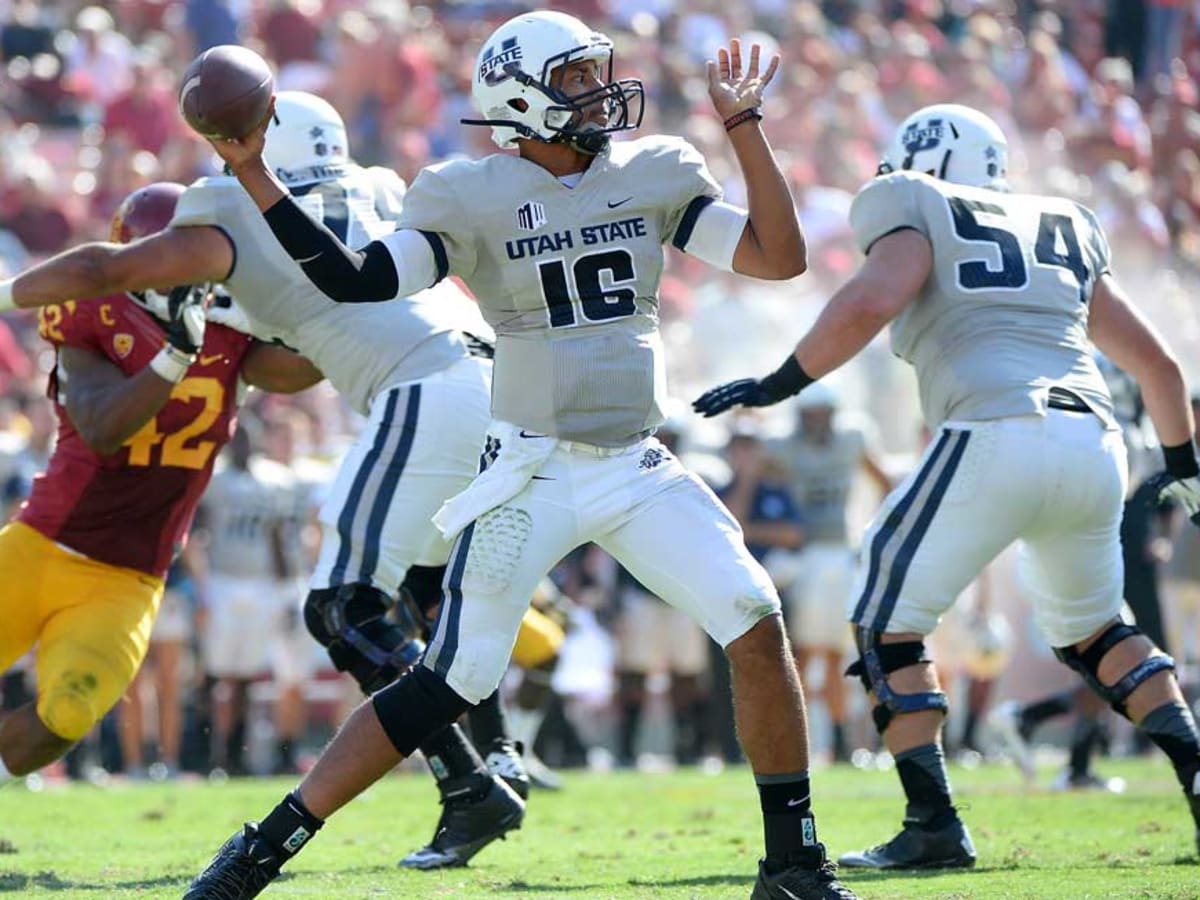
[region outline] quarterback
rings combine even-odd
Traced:
[[[252,897],[265,887],[329,816],[407,756],[435,729],[494,692],[505,670],[531,591],[555,562],[584,541],[598,542],[654,593],[691,613],[728,652],[733,672],[739,728],[761,796],[766,849],[752,893],[756,900],[854,897],[836,878],[819,842],[811,806],[803,699],[770,580],[746,550],[737,523],[708,489],[654,438],[666,393],[656,302],[665,242],[725,270],[773,280],[794,277],[805,269],[805,248],[790,194],[758,123],[763,90],[776,72],[778,58],[761,71],[757,46],[745,65],[736,42],[708,67],[709,91],[747,180],[748,211],[724,202],[700,154],[679,138],[655,136],[610,143],[611,133],[635,129],[642,116],[643,88],[637,79],[612,80],[612,41],[567,14],[537,11],[511,19],[484,41],[474,69],[473,97],[498,146],[518,151],[428,167],[412,182],[394,232],[356,251],[301,212],[261,158],[264,127],[238,141],[214,141],[285,250],[324,293],[341,301],[391,300],[455,274],[465,280],[497,335],[489,434],[479,477],[440,508],[434,522],[455,542],[443,587],[445,599],[424,663],[357,708],[302,785],[264,819],[233,836],[194,884],[189,897]]]
[[[908,803],[902,831],[887,843],[840,857],[842,865],[880,869],[972,866],[976,857],[971,837],[952,803],[940,734],[947,703],[923,642],[962,590],[1005,548],[1019,539],[1037,622],[1059,658],[1166,753],[1184,790],[1200,837],[1200,738],[1173,671],[1175,663],[1137,628],[1121,621],[1122,563],[1119,530],[1127,479],[1126,452],[1108,388],[1093,358],[1093,344],[1138,381],[1164,449],[1163,498],[1174,498],[1200,526],[1200,477],[1185,379],[1168,346],[1129,300],[1110,270],[1109,245],[1093,213],[1068,199],[1008,192],[1006,136],[990,118],[969,107],[947,104],[919,109],[901,124],[876,177],[861,190],[851,208],[851,222],[866,259],[856,275],[838,291],[780,369],[763,379],[743,379],[712,389],[693,404],[707,416],[736,405],[765,406],[792,395],[846,362],[890,322],[893,350],[915,367],[924,416],[934,438],[915,472],[890,494],[864,537],[855,587],[847,600],[859,656],[852,668],[874,701],[873,718],[895,763]]]
[[[60,422],[57,444],[45,472],[35,479],[30,497],[0,534],[0,574],[6,586],[0,599],[0,671],[37,643],[37,700],[0,719],[0,779],[30,773],[65,754],[123,695],[145,655],[169,565],[184,543],[199,499],[209,480],[218,450],[230,439],[241,383],[278,391],[302,391],[322,378],[305,359],[222,326],[206,326],[203,304],[208,288],[183,286],[166,296],[154,290],[48,305],[40,309],[40,334],[55,347],[56,361],[49,388]],[[160,183],[133,193],[116,211],[113,239],[126,242],[164,228],[183,186]]]

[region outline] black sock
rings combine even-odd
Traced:
[[[490,786],[491,778],[485,763],[457,725],[450,725],[434,733],[420,747],[433,774],[444,799],[450,797],[472,799],[482,796]]]
[[[967,713],[960,743],[961,749],[972,750],[976,750],[975,733],[979,722],[980,716],[978,710],[970,709]]]
[[[824,849],[817,840],[811,805],[810,782],[807,771],[793,774],[755,775],[763,817],[766,867],[772,873],[797,865],[813,869],[824,861]]]
[[[1153,710],[1144,718],[1139,727],[1169,758],[1188,799],[1196,825],[1200,829],[1200,737],[1195,720],[1187,707],[1178,701],[1172,701]]]
[[[1030,704],[1022,708],[1019,714],[1019,727],[1026,740],[1040,724],[1047,720],[1070,712],[1074,706],[1074,691],[1047,698]]]
[[[468,710],[468,718],[473,744],[483,752],[495,742],[507,738],[507,726],[497,690],[477,705]]]
[[[641,701],[627,700],[620,705],[620,719],[618,729],[618,755],[621,762],[631,763],[636,760],[635,747],[642,709]]]
[[[943,750],[939,744],[931,743],[900,752],[895,757],[896,768],[906,795],[907,801],[905,822],[930,830],[938,830],[954,820],[956,813],[951,801],[951,795]]]
[[[1070,744],[1069,763],[1069,771],[1072,778],[1077,780],[1085,777],[1090,772],[1090,764],[1094,749],[1100,734],[1100,726],[1098,720],[1080,717],[1076,723]]]
[[[323,825],[323,821],[315,816],[308,810],[295,792],[290,792],[262,821],[258,827],[258,833],[287,860],[294,856]]]

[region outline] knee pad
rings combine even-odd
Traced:
[[[1145,633],[1134,625],[1119,622],[1110,626],[1084,652],[1079,652],[1072,646],[1054,649],[1056,658],[1081,675],[1093,690],[1110,704],[1115,711],[1128,718],[1125,706],[1126,701],[1137,687],[1159,672],[1175,670],[1175,663],[1172,657],[1158,650],[1135,666],[1112,686],[1104,685],[1099,678],[1098,671],[1101,661],[1114,646],[1127,638]]]
[[[447,566],[419,566],[413,565],[408,568],[401,590],[402,594],[407,592],[416,608],[421,614],[428,628],[432,626],[437,611],[442,601],[442,585]]]
[[[859,677],[865,689],[874,693],[879,703],[872,709],[872,717],[878,732],[883,733],[895,715],[935,710],[945,714],[948,709],[947,697],[942,691],[929,691],[913,694],[899,694],[888,685],[887,675],[904,668],[931,661],[926,654],[923,641],[884,644],[880,642],[881,633],[855,626],[855,636],[861,657],[846,670],[845,675]]]
[[[349,672],[366,694],[371,694],[387,685],[413,666],[424,651],[424,644],[392,614],[393,604],[384,592],[368,585],[356,583],[333,588],[312,590],[306,599],[304,611],[306,626],[315,639],[325,647],[336,669]]]
[[[398,752],[407,757],[436,731],[454,721],[472,705],[446,684],[442,678],[424,665],[418,665],[405,675],[372,696],[371,702],[382,727]]]

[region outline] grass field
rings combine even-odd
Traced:
[[[560,795],[535,794],[523,829],[480,855],[469,869],[417,874],[396,868],[399,856],[428,839],[437,811],[432,783],[416,775],[390,777],[341,813],[266,893],[267,897],[582,900],[586,898],[700,900],[748,897],[760,845],[757,803],[748,771],[735,769],[721,773],[576,775]],[[1011,768],[954,769],[952,776],[980,854],[978,867],[970,872],[916,876],[848,874],[845,880],[866,900],[1001,898],[1188,900],[1200,897],[1200,867],[1184,802],[1165,761],[1105,761],[1105,774],[1122,774],[1130,784],[1124,796],[1026,791]],[[262,817],[292,783],[277,778],[216,784],[194,783],[51,787],[39,794],[11,784],[0,791],[0,895],[57,898],[179,897],[187,881],[244,818]],[[834,854],[890,838],[902,815],[895,773],[836,768],[818,770],[815,784],[820,835]]]

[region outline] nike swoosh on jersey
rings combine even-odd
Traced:
[[[199,357],[199,366],[207,366],[224,359],[224,354],[215,354],[211,355],[203,355]]]
[[[319,258],[323,253],[319,252],[307,258],[293,260],[299,264],[305,264],[309,262],[313,261]]]
[[[616,208],[623,205],[633,199],[631,196],[616,202],[611,201],[607,201],[607,206],[611,209]]]

